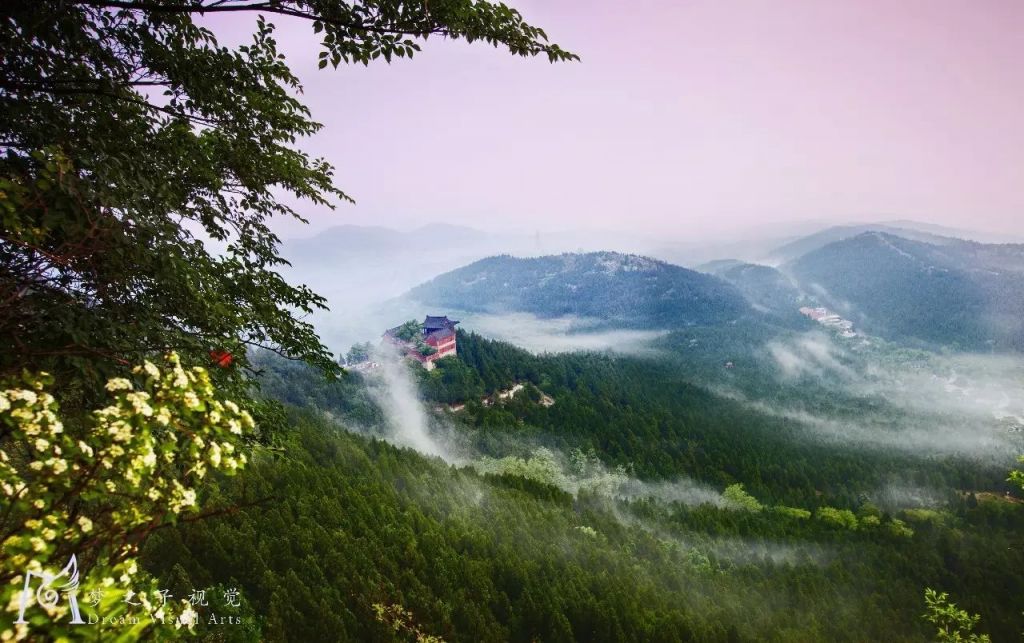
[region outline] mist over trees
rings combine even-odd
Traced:
[[[870,232],[830,244],[800,257],[785,267],[809,288],[816,288],[820,299],[853,319],[860,326],[872,333],[896,340],[916,341],[922,345],[947,347],[970,351],[1023,351],[1024,347],[1024,253],[1024,244],[985,244],[942,238],[940,243],[927,243],[880,232]]]
[[[924,613],[924,587],[939,587],[983,622],[977,629],[1005,639],[1019,632],[1020,553],[1014,546],[1024,519],[1015,503],[949,493],[926,508],[882,495],[894,472],[938,488],[1000,488],[1007,475],[1004,467],[982,467],[970,458],[951,457],[940,463],[908,453],[854,450],[805,441],[793,426],[706,393],[669,364],[599,354],[531,355],[510,345],[461,332],[459,356],[440,360],[434,372],[411,366],[426,402],[464,402],[463,409],[432,412],[435,430],[453,429],[460,458],[480,457],[481,465],[456,466],[384,443],[389,434],[374,429],[381,408],[367,390],[372,376],[354,375],[323,387],[313,372],[266,355],[260,358],[265,392],[297,406],[287,461],[261,463],[251,479],[258,489],[277,489],[283,503],[241,513],[229,520],[200,524],[154,539],[151,559],[161,577],[174,573],[164,561],[189,560],[188,574],[247,587],[271,639],[300,619],[303,637],[329,639],[331,628],[354,638],[380,637],[373,605],[401,604],[422,631],[449,640],[921,640],[935,633]],[[591,454],[610,471],[625,471],[647,487],[615,498],[605,486],[566,491],[559,478],[570,473],[573,452]],[[666,492],[681,475],[718,492],[722,500]],[[482,402],[515,382],[528,384],[519,394],[487,405]],[[239,549],[209,548],[209,542],[243,542]],[[304,535],[297,544],[285,536],[291,523]],[[224,493],[245,495],[235,481],[226,481]],[[554,399],[545,407],[531,388]],[[260,560],[254,570],[241,561]]]
[[[656,260],[609,251],[521,259],[498,255],[439,276],[410,293],[437,307],[529,312],[547,320],[584,317],[601,330],[629,328],[644,350],[537,352],[458,330],[458,350],[426,369],[398,358],[383,360],[374,343],[329,347],[310,318],[329,304],[309,287],[288,281],[272,219],[303,220],[303,208],[349,202],[329,161],[305,153],[301,144],[323,128],[301,100],[302,87],[279,49],[274,20],[307,26],[319,69],[409,58],[434,39],[454,39],[560,63],[576,60],[512,7],[482,0],[43,0],[0,7],[0,568],[0,639],[395,641],[886,641],[1011,639],[1024,630],[1021,472],[1006,473],[1024,446],[1024,416],[1010,392],[1020,368],[956,350],[1020,350],[1024,263],[1019,246],[913,241],[876,231],[814,246],[779,269],[728,262],[705,274]],[[859,310],[859,322],[887,336],[839,346],[792,310],[810,295]],[[202,19],[215,14],[255,18],[248,44],[225,48]],[[415,318],[396,333],[428,354]],[[332,252],[331,238],[294,246]]]
[[[325,306],[325,300],[306,287],[285,282],[271,217],[303,219],[284,193],[305,204],[329,206],[352,199],[335,185],[333,166],[304,152],[298,143],[322,128],[298,98],[302,88],[278,49],[272,19],[303,21],[320,42],[320,68],[413,56],[429,36],[484,42],[521,56],[543,55],[553,62],[576,59],[507,5],[459,0],[420,3],[295,0],[256,2],[241,0],[48,0],[7,3],[0,12],[0,295],[1,461],[3,468],[2,548],[5,616],[0,625],[3,639],[67,635],[52,619],[68,613],[41,601],[32,619],[7,628],[9,611],[19,609],[16,585],[29,568],[61,570],[66,546],[50,547],[60,530],[96,584],[108,576],[128,581],[136,568],[129,558],[148,535],[177,518],[143,510],[103,509],[102,493],[136,494],[193,511],[217,502],[214,475],[184,492],[181,475],[203,478],[207,467],[244,462],[239,440],[210,443],[191,426],[214,427],[246,419],[250,456],[274,441],[286,422],[277,403],[254,400],[248,354],[254,346],[313,365],[330,377],[341,373],[338,364],[305,316]],[[251,41],[235,48],[224,47],[200,21],[204,15],[227,13],[257,17]],[[163,354],[173,354],[176,372],[169,385],[186,400],[173,408],[153,406],[163,394],[140,387]],[[80,479],[52,504],[34,494],[39,467]],[[200,461],[182,465],[171,492],[156,484],[151,469],[186,453]],[[147,618],[164,619],[152,587],[122,588],[128,602],[139,593]],[[117,441],[109,454],[94,432],[94,416],[108,419]],[[120,392],[138,417],[116,418],[111,398]],[[132,638],[157,625],[151,620],[116,635]],[[229,392],[236,401],[213,404],[215,386]],[[130,439],[159,436],[155,443],[129,449]],[[160,632],[160,638],[181,634],[181,622]],[[39,417],[45,418],[54,436],[42,437]],[[79,569],[63,568],[77,589]]]

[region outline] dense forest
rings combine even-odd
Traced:
[[[955,457],[940,459],[896,452],[859,452],[805,441],[789,423],[750,411],[694,385],[671,364],[596,354],[531,355],[509,345],[460,332],[460,356],[442,360],[434,371],[412,370],[436,428],[455,432],[463,455],[457,464],[387,445],[384,415],[371,393],[373,375],[351,375],[327,386],[306,368],[260,355],[263,391],[286,402],[290,409],[283,441],[237,478],[220,481],[214,495],[220,502],[254,506],[229,516],[163,532],[152,538],[144,559],[165,583],[244,587],[250,621],[269,638],[406,640],[414,629],[449,640],[922,640],[929,628],[921,619],[923,587],[940,587],[983,616],[983,630],[1007,640],[1020,631],[1022,506],[1002,499],[1006,470]],[[901,505],[876,494],[895,474],[903,481],[946,490],[934,505]],[[587,481],[551,454],[582,453],[590,468],[629,482],[617,492]],[[392,631],[380,606],[397,606],[404,626]],[[507,400],[494,395],[515,383],[525,386]],[[650,493],[622,491],[631,485]]]
[[[410,293],[440,306],[484,311],[507,310],[578,322],[568,332],[644,330],[641,350],[537,354],[475,333],[457,332],[458,353],[421,367],[364,342],[337,357],[323,336],[328,299],[288,278],[279,232],[353,199],[334,182],[335,167],[299,145],[321,131],[277,38],[302,46],[309,71],[417,57],[428,40],[486,44],[512,56],[566,63],[580,60],[512,7],[488,0],[39,0],[0,5],[0,489],[0,640],[405,641],[894,641],[947,640],[1016,640],[1024,628],[1024,470],[1011,471],[1024,447],[1021,363],[994,350],[1022,348],[1022,247],[959,243],[931,245],[876,232],[848,239],[834,232],[787,248],[804,254],[780,270],[746,264],[720,265],[722,278],[647,258],[608,251],[532,258],[492,257],[438,277]],[[886,337],[837,338],[792,311],[811,289],[817,301],[856,306],[860,323]],[[380,235],[369,236],[392,250],[430,245],[425,235]],[[293,244],[294,252],[337,254],[345,249],[328,241]],[[404,148],[385,130],[373,150],[386,156]],[[214,13],[243,27],[219,42]],[[359,257],[322,270],[356,269]]]

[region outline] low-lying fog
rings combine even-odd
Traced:
[[[1006,420],[1008,424],[1024,424],[1024,359],[1016,356],[969,353],[934,353],[899,348],[876,339],[843,340],[823,333],[808,333],[795,338],[770,342],[766,347],[784,380],[811,375],[852,395],[866,398],[881,397],[892,405],[912,412],[978,419]]]
[[[547,319],[541,318],[529,313],[486,314],[477,313],[457,313],[462,327],[487,337],[508,342],[534,353],[550,353],[584,351],[610,351],[622,354],[646,356],[656,356],[659,352],[651,346],[652,340],[665,335],[667,331],[622,329],[618,330],[589,330],[598,325],[596,320],[570,316]]]
[[[806,430],[806,438],[830,442],[841,448],[898,449],[925,456],[953,454],[1007,463],[1024,448],[1024,359],[1007,356],[910,351],[864,335],[851,340],[818,331],[801,334],[783,333],[756,349],[757,375],[792,393],[808,385],[834,393],[847,410],[851,400],[865,400],[870,411],[853,418],[820,405],[803,406],[799,394],[784,396],[787,401],[757,396],[757,386],[739,387],[712,374],[693,374],[695,383],[766,414],[786,418]],[[417,250],[407,237],[397,240],[384,233],[387,241],[351,251],[325,252],[323,246],[292,245],[294,266],[289,278],[306,283],[327,298],[331,309],[311,317],[327,344],[339,356],[355,343],[368,341],[377,347],[385,329],[430,314],[460,319],[460,328],[508,342],[537,354],[577,351],[606,351],[656,360],[666,356],[659,342],[668,330],[611,330],[593,320],[575,317],[544,319],[528,313],[485,314],[433,309],[401,297],[411,288],[439,274],[506,249],[490,240],[473,239],[455,248],[442,244],[439,250]],[[478,472],[521,475],[552,484],[570,493],[604,497],[610,510],[623,523],[654,531],[666,542],[740,564],[825,564],[833,553],[808,543],[785,544],[663,533],[660,527],[631,515],[628,503],[640,499],[732,509],[722,490],[684,476],[662,481],[639,480],[626,468],[609,468],[592,455],[554,450],[539,437],[529,444],[510,442],[501,457],[479,454],[442,415],[431,413],[420,398],[406,365],[395,354],[380,354],[381,367],[367,373],[367,382],[385,417],[384,426],[366,429],[396,444]],[[941,506],[948,501],[949,490],[929,489],[900,479],[896,471],[891,482],[872,493],[870,499],[885,510]],[[519,254],[543,254],[535,250],[519,239]]]
[[[844,397],[883,403],[886,413],[873,412],[853,420],[828,413],[828,409],[757,397],[754,388],[737,389],[708,375],[695,383],[742,402],[759,411],[798,422],[813,437],[856,447],[891,448],[941,454],[953,453],[1004,459],[1019,451],[1024,433],[1024,361],[1018,357],[971,354],[938,354],[902,349],[873,338],[844,339],[822,331],[771,339],[761,348],[758,377],[770,378],[793,391],[807,385],[825,387]],[[444,272],[484,257],[505,252],[527,256],[565,251],[607,249],[645,253],[681,263],[682,255],[695,261],[711,258],[681,251],[686,243],[665,241],[659,246],[648,239],[584,235],[496,235],[442,225],[407,232],[350,226],[330,234],[285,243],[283,252],[295,264],[285,272],[290,280],[307,284],[326,297],[331,310],[315,313],[311,319],[330,348],[342,356],[353,343],[367,341],[377,345],[385,329],[431,313],[461,319],[461,328],[515,344],[531,352],[610,351],[626,355],[658,359],[657,340],[667,331],[611,329],[584,318],[566,317],[546,320],[527,313],[487,314],[435,309],[400,297],[411,288]],[[445,453],[424,424],[406,413],[401,422],[414,422],[400,431],[404,444],[437,456]],[[382,407],[409,410],[411,388],[397,392],[386,387],[380,391]],[[752,254],[765,250],[755,244],[746,249]],[[723,251],[712,244],[708,252]]]
[[[1010,459],[1021,449],[1024,433],[1024,360],[1014,356],[965,353],[935,353],[901,348],[874,338],[845,339],[819,331],[769,342],[763,349],[779,380],[794,387],[811,386],[833,391],[838,397],[865,401],[866,412],[855,420],[810,410],[798,403],[785,404],[756,398],[747,393],[725,387],[718,388],[718,393],[744,402],[761,412],[798,421],[821,438],[850,445],[914,451],[924,454],[958,454]]]

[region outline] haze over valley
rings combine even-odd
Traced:
[[[738,258],[694,253],[686,266],[627,242],[594,238],[595,248],[538,248],[537,238],[439,226],[407,231],[348,228],[285,244],[293,253],[292,278],[315,283],[329,295],[330,310],[315,317],[321,336],[334,337],[351,373],[345,383],[323,392],[303,372],[262,356],[269,392],[319,412],[350,431],[408,448],[467,473],[572,498],[577,517],[590,516],[569,537],[613,539],[620,529],[685,555],[678,573],[698,585],[702,574],[754,574],[766,590],[790,575],[829,579],[871,559],[860,583],[837,591],[858,593],[888,584],[892,604],[915,605],[886,559],[894,548],[913,558],[929,550],[948,528],[968,529],[983,515],[1009,516],[1021,501],[1004,479],[1024,449],[1024,367],[1021,318],[1024,244],[993,244],[937,234],[949,230],[903,222],[902,226],[887,224],[829,227],[761,246]],[[457,322],[458,352],[430,363],[431,370],[409,364],[380,336],[400,322],[438,316]],[[720,617],[748,634],[781,626],[772,610],[740,627],[739,611],[758,608],[734,588],[709,592],[725,602]],[[462,481],[445,491],[480,509],[495,501],[484,487]],[[838,610],[827,593],[815,600],[787,595],[794,613]],[[981,595],[993,576],[1013,584],[1011,566],[971,585],[971,595]],[[712,613],[695,595],[670,593],[688,610]],[[878,608],[854,601],[848,617],[868,619]],[[822,625],[815,637],[844,638],[839,629]],[[848,620],[855,638],[875,635]],[[896,637],[914,639],[913,626]]]
[[[649,1],[597,0],[34,0],[0,7],[0,541],[0,641],[114,641],[467,643],[1017,641],[1024,632],[1024,88],[1020,61],[1024,6],[1019,0]]]

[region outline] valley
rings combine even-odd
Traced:
[[[348,592],[351,616],[337,615],[334,626],[369,637],[379,636],[364,616],[380,601],[403,605],[423,628],[448,640],[588,639],[593,640],[921,640],[921,587],[941,586],[981,613],[990,632],[1008,634],[1024,627],[1015,598],[1023,593],[1020,494],[1005,478],[1024,449],[1024,363],[1018,356],[940,349],[861,332],[823,306],[824,297],[780,271],[730,261],[709,266],[710,276],[627,255],[596,253],[520,261],[506,257],[471,264],[412,289],[404,306],[458,319],[457,352],[426,367],[373,348],[369,363],[331,385],[269,353],[255,355],[265,395],[285,403],[297,431],[281,437],[288,464],[261,463],[252,483],[285,494],[286,504],[270,512],[246,513],[206,533],[207,527],[186,528],[177,546],[194,563],[189,576],[222,564],[187,543],[229,538],[234,530],[256,534],[256,551],[275,546],[273,524],[298,520],[334,526],[272,565],[315,565],[331,592]],[[314,561],[322,550],[329,560],[364,560],[375,569],[405,569],[398,577],[356,570],[337,576]],[[241,581],[263,602],[282,591],[258,566]],[[307,470],[298,489],[282,468]],[[389,514],[386,526],[366,511],[372,506]],[[228,486],[224,493],[246,495],[245,487]]]
[[[0,6],[0,642],[595,643],[1000,643],[1024,636],[1024,133],[1020,1],[820,2],[429,0],[36,0]]]

